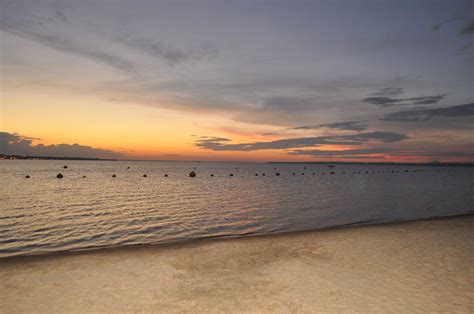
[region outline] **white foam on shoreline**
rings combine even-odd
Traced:
[[[168,312],[240,311],[271,312],[347,311],[356,312],[474,312],[474,216],[459,217],[389,225],[339,229],[240,239],[212,240],[160,247],[142,247],[104,251],[96,251],[39,258],[36,257],[0,262],[0,308],[6,312],[81,312],[90,311],[113,312],[123,311]]]

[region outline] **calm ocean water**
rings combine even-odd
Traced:
[[[330,170],[326,165],[306,164],[164,162],[1,160],[0,165],[0,257],[148,243],[163,243],[189,239],[275,233],[354,224],[367,224],[452,215],[474,212],[473,197],[474,168],[458,168],[414,166],[356,165],[339,165]],[[191,178],[187,175],[195,166],[197,177]],[[58,173],[64,174],[63,180],[55,178]]]

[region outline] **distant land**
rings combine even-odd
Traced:
[[[341,161],[337,162],[319,161],[309,161],[305,162],[297,161],[293,162],[289,161],[268,161],[269,164],[310,164],[333,165],[377,165],[400,166],[425,166],[456,167],[474,167],[474,163],[468,162],[462,163],[464,162],[451,163],[434,161],[427,163],[409,163],[387,162],[345,162]],[[12,155],[0,154],[0,160],[73,160],[96,161],[119,161],[118,159],[89,158],[83,157],[64,157],[42,156],[30,156]],[[225,163],[251,163],[253,162],[231,161],[201,161],[197,160],[193,161],[188,160],[184,161],[174,160],[142,160],[126,159],[121,161],[138,161],[161,162],[195,162],[199,163],[202,162]]]
[[[39,160],[81,160],[102,161],[115,161],[118,159],[107,159],[95,158],[75,157],[62,157],[42,156],[28,156],[14,155],[10,155],[0,154],[0,159],[5,159],[14,160],[18,159]]]

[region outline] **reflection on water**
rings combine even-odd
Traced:
[[[15,161],[0,161],[0,180],[2,184],[0,195],[0,257],[86,248],[172,241],[214,236],[229,236],[291,231],[361,223],[372,223],[450,215],[473,212],[473,199],[472,192],[474,168],[459,168],[400,166],[339,165],[331,169],[324,165],[300,164],[250,164],[170,162],[40,161],[29,160]],[[188,177],[191,170],[196,171],[196,177]],[[57,173],[62,173],[65,178],[57,179]]]

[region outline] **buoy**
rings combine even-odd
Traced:
[[[143,177],[147,177],[147,174],[143,174]]]
[[[117,176],[114,174],[111,176],[114,178]]]
[[[63,178],[63,175],[60,173],[55,177],[59,178]]]
[[[25,178],[30,178],[30,176],[28,175],[26,175]]]
[[[189,174],[189,177],[196,177],[196,173],[193,171],[192,170]]]
[[[67,169],[69,167],[66,165],[62,168]]]
[[[280,172],[279,174],[278,172],[274,175],[279,176],[280,176]]]

